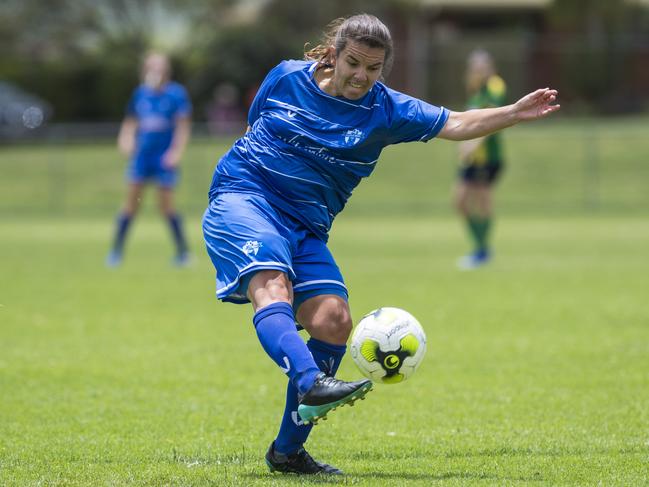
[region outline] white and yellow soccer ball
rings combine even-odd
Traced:
[[[351,355],[356,365],[363,374],[374,382],[393,384],[401,382],[412,376],[420,364],[426,352],[426,335],[419,322],[409,313],[399,308],[389,307],[384,307],[373,311],[363,317],[354,330],[351,342]]]

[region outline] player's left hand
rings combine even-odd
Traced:
[[[539,119],[547,116],[559,110],[561,105],[555,103],[559,91],[548,88],[543,88],[530,93],[519,100],[514,105],[514,111],[519,121],[527,121]]]

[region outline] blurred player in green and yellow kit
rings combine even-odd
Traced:
[[[455,206],[465,220],[468,232],[474,245],[473,251],[459,260],[458,265],[461,269],[474,269],[487,263],[491,259],[490,238],[493,220],[492,189],[500,174],[503,164],[501,133],[494,134],[460,143],[459,148],[461,164],[455,195]],[[488,52],[480,49],[472,52],[469,56],[467,64],[466,85],[469,98],[467,110],[498,107],[505,105],[506,93],[506,85],[502,78],[496,74],[493,59]]]

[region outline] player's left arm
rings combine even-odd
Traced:
[[[190,137],[191,133],[191,119],[190,115],[183,115],[177,118],[171,144],[169,148],[163,156],[163,160],[166,167],[171,168],[177,167],[180,161]]]
[[[514,125],[520,122],[541,119],[559,110],[560,105],[555,103],[558,92],[552,89],[544,88],[528,94],[513,104],[501,107],[470,110],[462,112],[450,112],[448,119],[437,136],[443,139],[459,141],[473,139],[484,136]]]

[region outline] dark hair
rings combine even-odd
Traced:
[[[388,28],[377,17],[367,14],[360,14],[345,18],[339,18],[329,23],[318,45],[309,49],[306,43],[304,56],[306,60],[313,60],[326,66],[330,65],[331,47],[334,46],[336,56],[346,47],[348,40],[359,42],[369,47],[385,49],[385,56],[382,74],[387,75],[392,65],[393,55],[393,44],[391,35]]]

